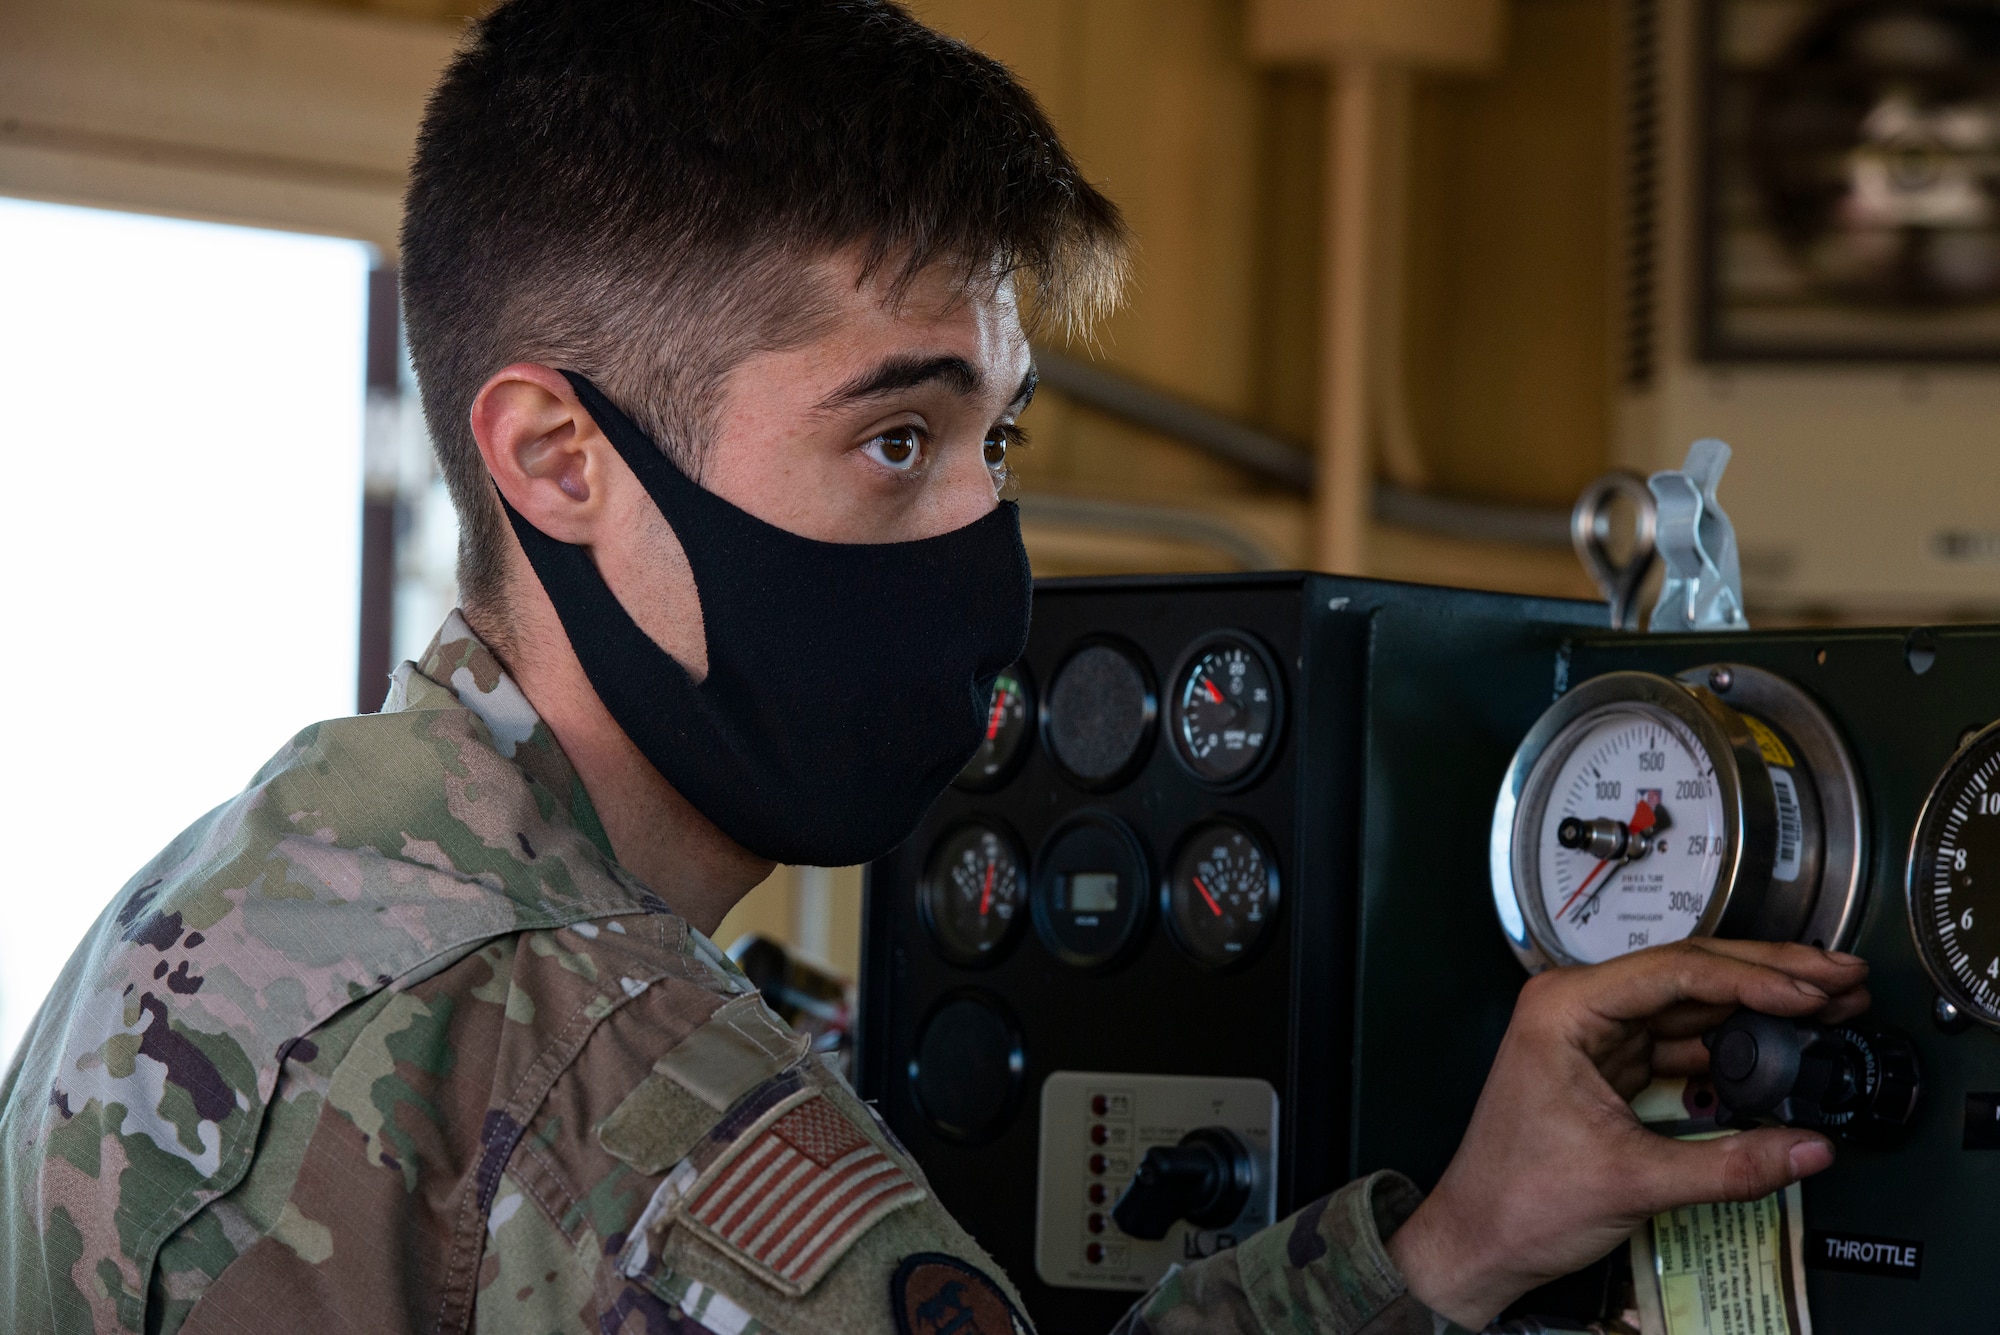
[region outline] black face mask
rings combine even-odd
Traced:
[[[699,685],[634,622],[600,575],[589,552],[539,532],[508,504],[506,512],[590,682],[618,725],[671,784],[731,839],[757,855],[800,865],[837,866],[873,860],[901,842],[973,754],[983,733],[994,678],[1024,651],[1032,585],[1016,505],[1008,502],[962,529],[920,541],[844,545],[807,539],[758,520],[693,482],[585,378],[565,371],[587,410],[647,491],[681,542],[699,594],[708,654],[708,675]]]

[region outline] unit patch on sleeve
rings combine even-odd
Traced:
[[[923,1200],[926,1192],[818,1090],[807,1090],[781,1102],[705,1170],[683,1199],[680,1214],[685,1223],[780,1291],[797,1297],[807,1292],[875,1222],[898,1208]]]
[[[890,1299],[899,1335],[1030,1335],[1030,1330],[999,1286],[982,1271],[958,1258],[936,1253],[916,1253],[903,1260],[892,1277]]]

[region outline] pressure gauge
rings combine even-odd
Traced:
[[[1932,788],[1919,819],[1907,865],[1906,885],[1911,923],[1923,963],[1943,997],[1963,1015],[2000,1028],[2000,724],[1980,731],[1956,753]]]
[[[1228,967],[1251,957],[1277,917],[1280,883],[1275,861],[1258,838],[1236,820],[1218,819],[1200,824],[1182,842],[1165,887],[1166,918],[1174,940],[1196,962],[1208,968]]]
[[[919,915],[941,953],[956,963],[967,965],[987,964],[998,958],[1018,928],[1027,896],[1024,862],[1013,837],[991,823],[976,820],[948,832],[933,851],[918,894]]]
[[[1502,787],[1490,838],[1495,904],[1511,945],[1527,967],[1604,961],[1630,951],[1704,934],[1812,942],[1831,948],[1847,941],[1858,921],[1862,819],[1855,769],[1832,725],[1808,696],[1780,678],[1754,668],[1725,665],[1694,670],[1675,680],[1640,672],[1612,672],[1579,685],[1543,715],[1518,749]]]
[[[1240,632],[1222,632],[1199,642],[1188,654],[1177,671],[1170,704],[1171,732],[1177,757],[1196,778],[1216,787],[1234,787],[1252,778],[1275,747],[1281,704],[1277,673],[1268,655],[1254,639]]]
[[[1033,714],[1032,693],[1024,666],[1018,663],[999,674],[992,689],[983,737],[975,754],[954,780],[955,787],[969,791],[985,791],[1004,785],[1027,750]]]

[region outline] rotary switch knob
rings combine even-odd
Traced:
[[[1744,1127],[1769,1122],[1818,1130],[1838,1140],[1859,1145],[1880,1145],[1891,1141],[1913,1119],[1921,1094],[1921,1075],[1915,1048],[1907,1037],[1890,1028],[1837,1027],[1773,1016],[1743,1009],[1703,1038],[1710,1051],[1710,1076],[1721,1107],[1719,1119],[1726,1125]]]
[[[1175,1223],[1184,1220],[1203,1228],[1221,1228],[1235,1221],[1248,1205],[1255,1185],[1255,1167],[1249,1148],[1237,1134],[1223,1127],[1206,1127],[1190,1132],[1174,1147],[1155,1147],[1146,1152],[1135,1176],[1112,1210],[1112,1219],[1127,1236],[1148,1241],[1164,1239]]]

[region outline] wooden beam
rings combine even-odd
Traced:
[[[403,182],[424,100],[458,39],[455,27],[349,14],[188,0],[5,0],[0,3],[0,193],[356,236],[393,254]]]
[[[1250,48],[1254,57],[1276,63],[1322,63],[1353,60],[1377,61],[1406,66],[1473,71],[1494,68],[1499,62],[1505,30],[1505,7],[1501,0],[1253,0],[1250,15]]]
[[[1329,105],[1325,274],[1322,297],[1323,365],[1314,511],[1314,557],[1319,570],[1352,575],[1364,574],[1372,477],[1370,442],[1371,315],[1375,307],[1373,263],[1379,214],[1374,192],[1380,174],[1384,83],[1401,75],[1368,61],[1353,61],[1337,67]]]

